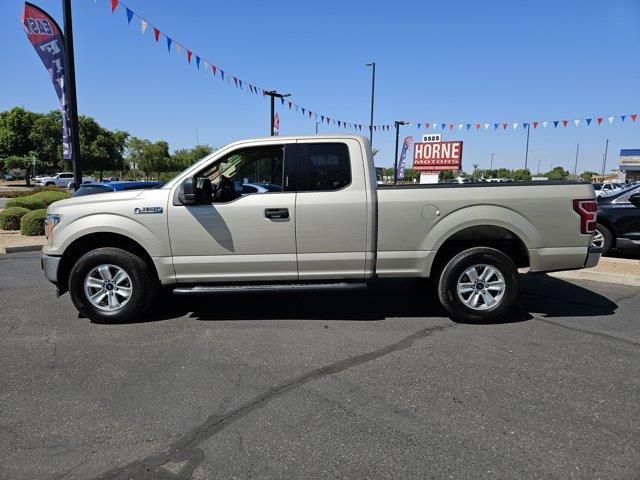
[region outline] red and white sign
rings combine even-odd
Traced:
[[[460,170],[461,166],[463,143],[462,141],[447,141],[443,142],[436,142],[414,143],[414,152],[413,169],[421,171],[431,171]]]

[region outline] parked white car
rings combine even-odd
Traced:
[[[69,172],[60,172],[55,174],[52,176],[39,176],[35,178],[36,185],[43,186],[56,186],[60,188],[69,188],[74,181],[74,177],[73,173]],[[86,176],[88,177],[83,177],[83,183],[92,182],[96,181],[94,177],[90,177]]]
[[[617,184],[613,183],[606,183],[602,184],[598,183],[594,183],[593,185],[596,197],[600,197],[602,195],[607,195],[613,192],[619,192],[620,188]]]

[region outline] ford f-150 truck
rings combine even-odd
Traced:
[[[42,254],[43,275],[57,286],[59,295],[68,291],[78,312],[97,322],[118,322],[140,317],[152,303],[159,289],[172,290],[174,294],[202,294],[233,290],[241,291],[324,288],[353,288],[382,277],[431,277],[437,288],[440,300],[453,319],[465,321],[490,321],[509,315],[518,299],[518,268],[528,267],[532,273],[595,266],[601,251],[591,243],[596,224],[596,198],[591,184],[561,182],[441,184],[378,187],[370,144],[364,136],[335,136],[277,137],[235,142],[207,156],[159,188],[76,197],[54,203],[47,209],[46,224],[47,243]],[[254,191],[242,187],[247,184],[265,186]]]

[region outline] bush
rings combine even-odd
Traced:
[[[0,192],[0,197],[7,198],[15,198],[29,196],[33,194],[45,191],[66,192],[66,190],[60,188],[55,186],[37,186],[29,190],[6,191]]]
[[[6,207],[21,207],[30,210],[46,209],[51,204],[56,201],[71,197],[69,193],[61,191],[43,191],[41,192],[24,197],[15,198],[7,202]]]
[[[33,236],[44,235],[45,231],[44,223],[46,214],[46,209],[37,209],[39,210],[34,210],[27,213],[22,217],[20,224],[20,234],[28,236]]]
[[[20,230],[20,220],[29,210],[25,208],[19,207],[13,207],[3,210],[0,214],[0,229],[5,230]]]

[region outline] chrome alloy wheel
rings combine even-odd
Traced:
[[[592,246],[603,248],[605,243],[604,236],[600,230],[596,230],[593,234],[592,241]]]
[[[457,293],[460,300],[468,307],[475,310],[485,310],[496,307],[500,302],[504,296],[506,289],[506,285],[504,277],[498,269],[492,266],[484,264],[476,264],[464,271],[460,276],[457,283]]]
[[[104,264],[93,268],[86,277],[84,283],[84,290],[86,297],[93,306],[101,310],[112,312],[120,309],[126,305],[131,298],[132,290],[132,283],[128,274],[120,267],[110,264]]]

